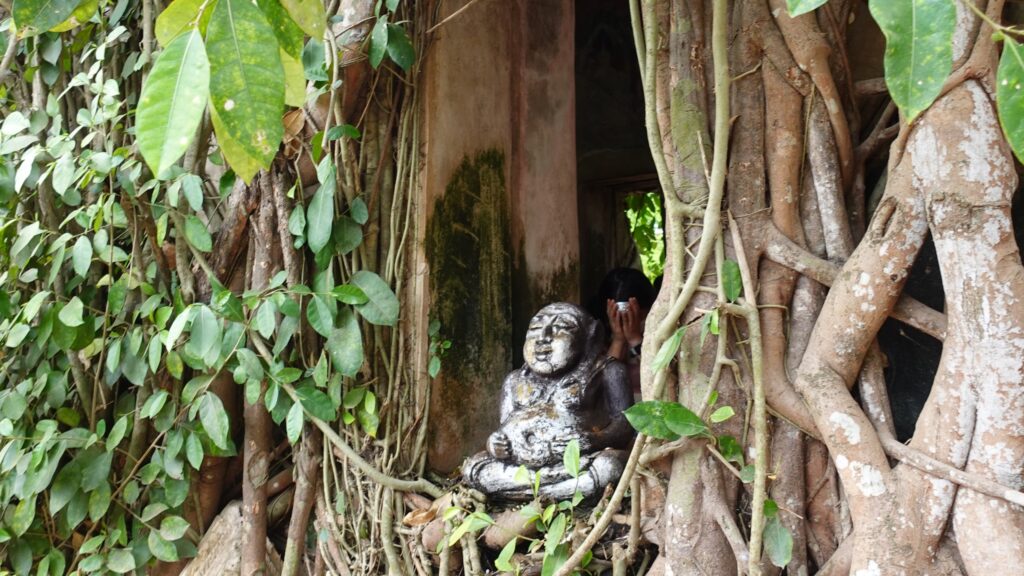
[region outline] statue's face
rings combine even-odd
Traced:
[[[563,312],[553,313],[541,311],[531,321],[527,332],[523,350],[526,363],[535,372],[542,375],[557,375],[572,367],[579,358],[581,351],[581,321],[571,314]]]

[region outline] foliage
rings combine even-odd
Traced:
[[[549,504],[542,509],[539,497],[540,471],[535,472],[532,477],[527,467],[520,466],[514,479],[521,484],[533,484],[533,501],[520,509],[519,513],[523,520],[524,528],[534,524],[542,537],[534,538],[519,535],[511,539],[502,549],[495,561],[495,568],[505,572],[520,574],[520,567],[511,560],[521,540],[527,543],[528,552],[535,553],[543,548],[541,576],[552,576],[569,558],[576,508],[583,500],[583,494],[577,490],[572,499]],[[472,536],[496,522],[489,515],[479,510],[470,512],[458,506],[451,506],[445,513],[444,520],[461,519],[446,541],[439,542],[438,552],[444,545],[453,546],[466,536]],[[563,454],[563,469],[573,478],[578,478],[580,473],[580,447],[578,441],[574,439],[569,441]],[[579,567],[585,569],[590,562],[592,555],[588,554]],[[580,570],[574,570],[572,574],[580,574]]]
[[[904,114],[909,123],[937,98],[953,64],[953,34],[957,21],[954,0],[872,0],[869,4],[871,13],[886,37],[887,44],[884,61],[886,82],[893,100]]]
[[[663,218],[660,193],[652,192],[632,194],[626,196],[626,215],[633,238],[641,258],[641,264],[645,275],[653,282],[662,275],[664,269],[665,257]]]
[[[344,235],[337,232],[333,155],[323,154],[324,177],[308,211],[298,202],[288,222],[303,256],[320,264],[308,284],[290,281],[282,270],[261,287],[234,292],[224,287],[205,259],[216,257],[220,212],[237,176],[247,182],[278,155],[287,85],[295,81],[292,64],[322,37],[327,23],[321,1],[174,0],[155,22],[155,36],[164,48],[152,59],[142,39],[142,3],[114,0],[58,2],[16,0],[13,23],[20,37],[13,73],[29,90],[0,92],[5,112],[0,138],[0,344],[0,564],[18,574],[131,573],[157,560],[171,561],[195,554],[194,534],[184,519],[190,484],[207,457],[234,455],[238,449],[229,412],[213,389],[218,374],[229,374],[249,402],[263,402],[288,439],[297,443],[307,421],[341,422],[374,437],[380,424],[378,397],[355,379],[366,361],[362,342],[372,325],[394,326],[400,307],[391,285],[370,269],[343,270],[335,259],[359,247],[367,214],[353,203]],[[196,301],[195,278],[184,278],[171,259],[178,248],[177,259],[195,261],[209,284],[209,301]],[[323,352],[308,362],[296,345],[306,324],[323,337]],[[212,144],[213,175],[196,168],[194,156]],[[325,145],[360,136],[357,128],[344,124]],[[397,41],[393,53],[404,68],[412,63]],[[325,77],[311,81],[313,95],[330,89]],[[35,108],[30,98],[34,83],[44,106]],[[387,24],[397,37],[409,38],[399,24]],[[307,80],[299,63],[298,82],[304,96]],[[197,140],[212,123],[214,140]]]

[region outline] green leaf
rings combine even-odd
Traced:
[[[214,393],[207,391],[200,400],[199,411],[200,420],[211,440],[217,447],[223,450],[229,449],[230,441],[229,437],[230,429],[229,418],[219,398]]]
[[[363,239],[363,233],[361,227],[350,217],[343,215],[335,220],[334,227],[333,239],[337,253],[341,255],[345,255],[351,252],[361,244]]]
[[[8,525],[14,535],[20,537],[29,529],[35,516],[36,508],[36,496],[34,495],[20,501],[15,508]]]
[[[179,160],[190,144],[202,119],[209,95],[210,67],[199,31],[193,30],[189,33],[177,36],[157,58],[143,88],[137,111],[137,141],[140,152],[155,175],[160,176]]]
[[[307,308],[307,318],[315,331],[325,337],[329,337],[333,331],[334,325],[334,319],[332,310],[323,296],[317,294],[311,299]]]
[[[184,310],[175,318],[170,327],[164,340],[165,346],[168,351],[172,349],[187,325],[192,316],[193,308],[189,307]]]
[[[825,4],[828,0],[787,0],[787,9],[791,17],[796,17],[814,10]]]
[[[656,372],[665,369],[675,357],[680,346],[682,338],[685,332],[685,325],[675,331],[671,337],[662,344],[652,364],[652,370]]]
[[[776,516],[778,512],[778,504],[774,500],[770,499],[765,499],[763,507],[763,513],[766,518],[772,518]]]
[[[927,108],[938,96],[945,81],[952,69],[952,40],[957,21],[954,0],[870,0],[868,8],[887,39],[884,61],[886,83],[891,96],[909,123]]]
[[[495,566],[497,569],[505,572],[514,573],[516,569],[511,560],[515,552],[516,546],[518,539],[513,537],[503,548],[495,561]]]
[[[743,483],[749,484],[753,482],[755,478],[756,474],[756,468],[752,465],[747,465],[742,467],[740,471],[740,478]]]
[[[108,435],[105,445],[108,452],[111,451],[117,447],[123,439],[127,430],[128,418],[127,416],[123,416],[117,420]]]
[[[765,550],[771,562],[776,566],[782,568],[786,566],[790,561],[792,557],[793,538],[785,526],[783,526],[779,518],[776,516],[771,518],[766,522],[763,533],[763,537]]]
[[[204,453],[201,441],[197,435],[193,433],[188,435],[185,446],[186,450],[186,457],[190,464],[195,470],[199,470],[202,464],[204,456]]]
[[[72,250],[72,265],[75,272],[78,276],[84,277],[87,273],[90,266],[93,255],[93,249],[92,242],[84,236],[80,236],[77,240]]]
[[[182,189],[190,207],[196,212],[201,211],[203,206],[204,196],[201,177],[191,174],[185,174],[181,179]]]
[[[574,478],[578,478],[580,470],[580,447],[578,441],[575,439],[571,439],[567,445],[563,457],[563,464],[566,472]]]
[[[81,482],[81,470],[80,465],[74,461],[64,466],[56,475],[50,488],[49,507],[51,514],[56,514],[67,505],[79,489]]]
[[[355,307],[359,313],[370,323],[378,325],[392,326],[397,322],[399,311],[399,302],[391,288],[375,273],[365,270],[361,270],[352,276],[350,283],[360,288],[368,298],[368,302]]]
[[[996,103],[1002,128],[1007,140],[1018,159],[1024,158],[1024,89],[1024,52],[1022,52],[1022,45],[1007,35],[1003,41],[1003,49],[997,72],[996,83]]]
[[[339,301],[345,304],[358,305],[366,303],[368,299],[366,295],[359,287],[347,284],[343,284],[332,289],[331,294]]]
[[[211,14],[210,6],[214,3],[204,0],[175,0],[164,9],[157,18],[155,26],[155,33],[157,40],[161,46],[167,46],[187,30],[195,28],[195,23],[199,25],[199,34],[204,33]],[[199,10],[205,6],[201,16]]]
[[[680,436],[691,437],[703,435],[709,435],[710,432],[708,427],[699,416],[684,406],[678,403],[669,403],[665,413],[665,423],[668,428]]]
[[[191,245],[202,252],[209,252],[213,249],[212,238],[206,226],[196,215],[190,214],[185,217],[185,234],[186,238]]]
[[[392,61],[393,61],[405,71],[409,71],[415,60],[415,50],[405,30],[400,26],[388,23],[387,26],[387,52]]]
[[[110,472],[113,454],[109,452],[102,451],[98,453],[90,453],[90,457],[86,458],[83,463],[81,485],[83,491],[90,492],[99,487],[102,483],[106,482]]]
[[[232,168],[239,159],[248,171],[251,167],[250,161],[261,167],[268,167],[275,156],[283,135],[281,117],[284,107],[284,76],[275,35],[262,11],[250,0],[218,0],[212,12],[206,35],[207,53],[210,57],[210,95],[215,115],[215,129],[219,140],[223,135],[233,143],[222,148]]]
[[[323,392],[307,385],[296,388],[295,392],[306,412],[315,417],[326,422],[333,422],[337,417],[337,413],[333,403],[329,397]]]
[[[89,513],[89,518],[95,522],[100,521],[106,513],[111,503],[112,491],[109,483],[103,480],[97,488],[90,493],[88,505]]]
[[[192,324],[189,340],[185,343],[185,352],[193,357],[201,359],[208,366],[212,366],[219,356],[221,346],[222,334],[221,323],[209,307],[200,305],[194,308]]]
[[[252,178],[264,164],[260,158],[250,155],[231,135],[218,114],[216,108],[210,108],[210,117],[216,135],[216,139],[222,155],[230,165],[234,173],[227,172],[232,175],[227,187],[229,191],[235,175],[247,183],[251,182]],[[220,183],[223,195],[225,182],[223,178]]]
[[[473,512],[462,521],[452,532],[448,540],[448,545],[453,546],[466,534],[474,533],[494,523],[493,519],[485,513],[481,512]]]
[[[12,16],[20,37],[25,37],[37,35],[59,25],[69,18],[81,0],[15,0],[12,9]]]
[[[269,339],[273,334],[276,328],[276,317],[277,307],[272,300],[264,300],[260,305],[256,315],[255,321],[257,330],[264,339]]]
[[[381,63],[386,52],[389,39],[387,24],[387,15],[380,17],[375,24],[371,32],[369,50],[369,60],[373,68],[377,68]]]
[[[280,53],[282,65],[284,71],[285,87],[285,103],[287,106],[300,107],[304,105],[306,97],[306,80],[303,67],[301,61],[297,58],[292,56],[282,49]]]
[[[730,406],[723,406],[714,411],[710,416],[711,422],[716,423],[720,423],[725,421],[729,419],[735,415],[734,409]]]
[[[171,543],[161,537],[158,531],[152,530],[148,537],[148,545],[151,552],[156,558],[165,562],[175,562],[178,558],[177,548]]]
[[[307,228],[306,235],[309,248],[315,253],[319,252],[330,242],[334,216],[335,172],[332,164],[329,173],[312,198],[306,212]]]
[[[272,27],[281,48],[294,58],[301,58],[304,44],[304,33],[295,22],[287,13],[279,0],[258,0],[259,6],[263,11]]]
[[[660,401],[643,401],[632,406],[624,412],[627,419],[637,431],[651,437],[666,440],[673,440],[678,439],[679,435],[671,430],[665,423],[667,407],[672,403]]]
[[[83,304],[79,298],[75,296],[62,308],[58,316],[61,323],[68,327],[76,327],[81,326],[84,322],[82,315],[83,313]]]
[[[163,518],[160,524],[160,534],[165,540],[174,541],[183,537],[189,528],[189,524],[183,517],[172,515]]]
[[[356,197],[350,204],[350,213],[352,218],[360,225],[364,224],[369,220],[368,208],[362,198]]]
[[[294,22],[307,34],[311,37],[317,39],[321,39],[324,35],[326,24],[326,17],[323,0],[281,0],[281,3],[288,12]]]
[[[567,519],[565,514],[560,513],[553,519],[548,527],[547,534],[545,540],[545,551],[546,555],[552,554],[560,543],[565,533],[566,523]]]
[[[722,278],[723,290],[728,301],[735,302],[742,292],[742,282],[740,268],[737,262],[730,259],[724,261],[722,269]]]
[[[106,568],[118,574],[124,574],[134,571],[136,567],[135,559],[130,549],[120,548],[108,552]]]
[[[358,324],[353,313],[348,308],[343,308],[338,315],[338,326],[332,330],[325,344],[334,370],[347,377],[354,377],[362,366],[364,353],[361,335]]]
[[[303,414],[302,405],[298,403],[293,404],[287,415],[286,423],[287,436],[292,445],[297,444],[301,436],[304,419]]]
[[[727,461],[735,463],[742,467],[744,464],[744,459],[742,449],[737,440],[733,436],[724,435],[717,438],[718,446],[718,450]]]
[[[358,139],[361,137],[361,133],[358,128],[350,124],[340,124],[342,125],[333,126],[327,131],[326,136],[329,141],[334,141],[344,137],[352,139]]]

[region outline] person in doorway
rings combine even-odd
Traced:
[[[607,274],[600,285],[595,301],[592,305],[592,312],[604,323],[609,339],[607,355],[625,363],[629,369],[630,380],[635,397],[640,397],[640,383],[639,360],[645,320],[656,296],[654,288],[642,272],[631,268],[615,268]]]

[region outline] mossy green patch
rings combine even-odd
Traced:
[[[483,448],[487,435],[497,427],[499,394],[504,377],[512,369],[512,317],[509,202],[505,179],[505,157],[501,151],[491,149],[481,152],[472,158],[466,157],[453,174],[427,225],[425,248],[430,267],[431,316],[439,320],[443,331],[452,341],[452,347],[445,356],[441,376],[434,388],[432,403],[430,453],[431,466],[440,470],[450,470],[459,464],[464,456]]]

